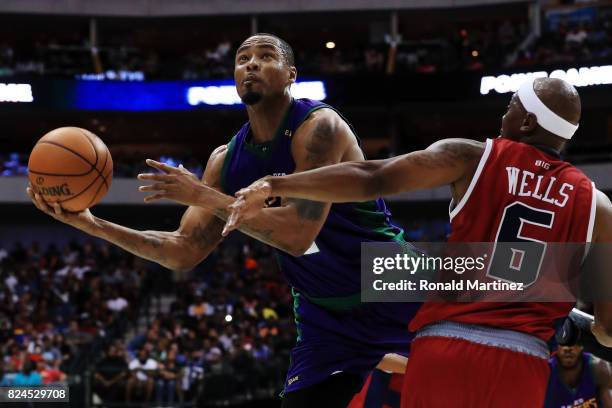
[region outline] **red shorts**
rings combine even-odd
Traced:
[[[466,340],[443,337],[421,337],[413,340],[402,391],[402,408],[433,408],[442,407],[465,408],[491,407],[500,408],[534,407],[541,408],[544,402],[549,374],[549,368],[547,360],[511,350],[474,343]]]

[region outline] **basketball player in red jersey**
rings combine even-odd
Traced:
[[[577,129],[581,108],[580,99],[574,87],[559,79],[542,78],[526,82],[513,97],[503,118],[500,138],[484,142],[462,139],[448,139],[437,142],[426,149],[386,160],[345,163],[289,176],[264,178],[236,194],[239,198],[225,228],[227,232],[255,214],[268,196],[298,197],[328,202],[356,201],[423,188],[432,188],[448,184],[452,191],[450,242],[538,241],[549,242],[612,242],[612,203],[582,172],[560,159],[559,154]],[[570,313],[571,303],[481,303],[425,303],[411,323],[410,329],[418,332],[411,346],[411,354],[407,367],[402,398],[402,407],[542,407],[549,373],[547,341],[553,334],[553,321]],[[596,303],[592,334],[604,345],[612,345],[612,309],[608,303]]]

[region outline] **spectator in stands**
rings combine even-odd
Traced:
[[[43,358],[47,361],[56,361],[61,360],[61,353],[59,349],[53,344],[50,336],[44,335],[42,338],[42,354]]]
[[[105,401],[116,401],[120,400],[124,397],[126,380],[129,375],[128,366],[122,353],[120,348],[115,344],[111,344],[106,350],[104,358],[96,364],[96,370],[94,373],[94,379],[93,390]]]
[[[242,344],[241,345],[239,339],[234,342],[233,350],[230,356],[231,367],[233,370],[235,380],[238,384],[239,388],[247,390],[247,399],[255,389],[256,383],[255,366],[255,362],[252,355],[253,348],[251,343]]]
[[[8,387],[12,385],[15,377],[16,373],[12,372],[12,366],[11,368],[9,363],[5,365],[1,363],[0,364],[0,386],[3,387]]]
[[[112,294],[106,302],[107,308],[113,312],[117,313],[121,312],[128,307],[129,303],[124,297],[120,296],[117,290],[113,288]]]
[[[168,358],[166,362],[159,365],[158,377],[156,383],[156,402],[161,405],[164,401],[168,403],[168,405],[172,405],[174,401],[175,395],[178,391],[180,397],[180,385],[178,381],[180,377],[180,370],[178,367],[174,358]]]
[[[189,357],[181,372],[180,383],[180,387],[181,393],[190,396],[195,392],[196,384],[204,378],[204,359],[202,350],[194,350],[189,356]]]
[[[217,314],[224,317],[224,318],[229,315],[231,316],[233,312],[234,308],[232,304],[228,301],[227,296],[223,293],[219,293],[213,306],[213,314]]]
[[[255,361],[255,368],[257,383],[259,387],[268,388],[273,384],[274,376],[274,365],[271,363],[274,356],[271,344],[271,337],[264,338],[257,337],[253,348],[252,355]]]
[[[577,48],[581,46],[587,38],[588,36],[583,24],[578,25],[574,26],[571,31],[568,32],[565,37],[565,43],[573,48]]]
[[[158,340],[150,356],[155,359],[161,363],[165,362],[169,358],[170,338],[162,336]]]
[[[9,256],[8,252],[4,247],[0,246],[0,263]]]
[[[68,329],[64,335],[66,344],[73,347],[77,347],[88,343],[92,341],[93,336],[91,334],[81,330],[77,320],[71,320]]]
[[[207,302],[205,302],[201,295],[195,296],[195,298],[193,303],[189,306],[188,311],[188,315],[193,318],[197,319],[201,319],[205,316],[211,316],[214,312],[214,308]]]
[[[158,334],[156,328],[152,325],[145,333],[136,335],[128,344],[128,353],[132,356],[136,355],[138,351],[145,347],[145,344],[149,343],[156,344],[158,339]]]
[[[221,373],[223,369],[223,353],[219,347],[215,345],[213,345],[210,339],[207,338],[203,340],[204,361],[211,372],[216,373]]]
[[[221,345],[226,352],[233,352],[233,347],[234,341],[238,339],[238,335],[235,332],[234,326],[230,324],[225,327],[222,333],[219,337],[219,341]]]
[[[35,366],[34,362],[29,359],[24,362],[22,370],[16,375],[12,382],[11,386],[20,387],[32,387],[39,386],[43,384],[42,380],[42,376],[35,370]]]
[[[158,367],[158,363],[153,359],[149,357],[149,353],[144,348],[139,351],[138,356],[129,363],[130,376],[126,388],[126,401],[131,403],[134,393],[144,394],[144,401],[150,401],[152,396],[154,385],[154,379],[157,373]]]
[[[37,369],[42,379],[43,384],[46,385],[65,381],[67,377],[65,373],[58,369],[58,367],[54,367],[51,363],[59,363],[59,360],[57,361],[41,359],[37,364]]]
[[[260,337],[256,337],[252,352],[252,355],[256,362],[260,363],[260,364],[264,365],[270,360],[272,355],[272,351],[268,345],[264,343]]]

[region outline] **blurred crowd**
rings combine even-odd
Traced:
[[[66,376],[77,373],[84,368],[91,345],[97,339],[117,335],[125,325],[126,321],[135,317],[139,306],[139,295],[148,272],[143,264],[108,245],[95,245],[90,242],[82,244],[72,243],[63,248],[52,245],[42,249],[36,242],[26,247],[17,241],[11,248],[0,247],[0,341],[0,381],[6,385],[28,385],[45,384],[66,380]]]
[[[147,166],[144,159],[140,157],[134,157],[130,155],[119,155],[113,155],[113,171],[114,177],[126,177],[131,178],[136,177],[139,173],[151,172],[151,167]],[[8,153],[4,153],[0,152],[0,176],[27,176],[28,172],[28,154],[16,152]],[[203,167],[201,163],[193,157],[184,157],[160,156],[153,159],[176,167],[181,164],[193,173],[199,176],[203,173]]]
[[[172,283],[168,271],[148,269],[147,263],[108,244],[88,242],[72,242],[61,249],[52,244],[43,249],[36,242],[26,246],[18,242],[9,247],[0,247],[0,278],[3,288],[0,292],[0,382],[4,385],[36,385],[70,381],[75,376],[90,370],[94,402],[150,401],[170,405],[203,397],[207,400],[269,398],[279,392],[296,336],[292,318],[292,295],[279,272],[272,251],[262,246],[225,244],[216,251],[185,280]]]
[[[397,54],[390,54],[389,43],[364,44],[360,47],[335,47],[329,50],[320,43],[320,48],[295,49],[296,64],[303,75],[376,72],[407,72],[428,73],[446,71],[481,69],[485,66],[500,66],[526,34],[526,24],[518,25],[508,21],[496,27],[492,23],[473,30],[461,29],[434,37],[404,40],[398,43]],[[94,54],[86,43],[59,45],[51,40],[49,44],[37,44],[34,51],[23,53],[6,43],[0,43],[0,76],[38,75],[93,79],[178,79],[191,80],[232,78],[235,52],[239,44],[226,40],[207,48],[189,51],[182,55],[169,58],[154,49],[143,50],[135,47],[123,46],[98,47]],[[103,69],[101,76],[92,75],[99,68]]]
[[[308,75],[363,72],[406,72],[427,73],[486,69],[515,66],[538,65],[595,60],[609,57],[612,51],[612,14],[609,9],[601,8],[596,12],[581,19],[562,19],[558,25],[546,24],[546,16],[542,17],[544,29],[540,38],[528,42],[530,32],[527,20],[504,20],[465,26],[450,23],[441,27],[434,33],[411,33],[392,40],[388,34],[384,40],[348,46],[340,44],[312,44],[309,48],[295,47],[296,62],[301,74]],[[147,79],[226,79],[232,77],[235,51],[239,43],[237,37],[180,49],[173,52],[156,47],[157,36],[145,30],[134,38],[113,34],[106,38],[107,43],[92,48],[84,32],[58,38],[42,36],[28,46],[12,44],[10,39],[0,40],[0,76],[41,75],[76,78],[140,80]],[[391,44],[398,46],[392,50]]]
[[[468,28],[457,27],[437,34],[403,38],[395,43],[397,49],[392,53],[389,46],[390,40],[385,44],[371,44],[356,50],[336,49],[310,55],[297,50],[299,68],[309,73],[345,73],[358,72],[419,73],[428,74],[432,73],[482,69],[486,67],[499,67],[503,65],[510,54],[527,35],[527,26],[525,22],[517,23],[506,19],[500,26],[490,23]]]
[[[612,13],[607,13],[596,19],[570,22],[563,19],[554,29],[547,30],[531,45],[518,53],[513,63],[516,66],[563,64],[571,63],[576,61],[597,63],[612,57]]]
[[[212,269],[206,268],[206,272],[197,271],[191,279],[178,285],[167,310],[160,311],[146,328],[129,339],[111,344],[104,357],[96,366],[94,391],[102,400],[153,401],[164,404],[204,397],[208,400],[230,396],[243,399],[268,398],[278,392],[289,360],[289,351],[295,341],[295,331],[292,319],[292,296],[279,273],[271,253],[264,248],[254,251],[249,247],[226,246],[217,252]]]

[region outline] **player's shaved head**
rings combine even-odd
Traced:
[[[544,145],[560,151],[564,148],[567,140],[545,129],[538,123],[536,114],[527,111],[516,92],[511,99],[508,109],[502,120],[501,136],[509,139],[526,143]],[[575,88],[567,82],[557,78],[539,78],[534,80],[533,87],[536,96],[545,106],[560,117],[573,124],[578,124],[581,114],[581,104],[579,95]]]
[[[242,48],[254,45],[258,43],[269,43],[276,47],[279,51],[282,56],[285,63],[289,66],[294,66],[295,62],[294,53],[292,47],[285,41],[279,37],[273,34],[267,33],[256,33],[245,40],[238,49],[237,54]]]
[[[581,102],[577,90],[569,83],[560,79],[552,78],[539,78],[534,81],[534,90],[539,99],[550,109],[558,115],[568,121],[574,124],[578,124],[581,114]]]

